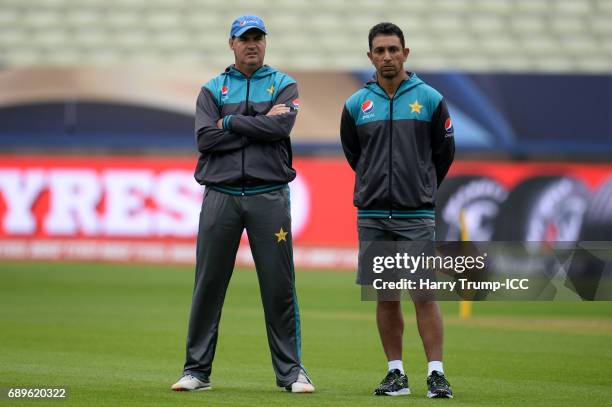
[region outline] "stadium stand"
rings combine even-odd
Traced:
[[[377,22],[389,19],[403,27],[411,54],[406,66],[446,95],[458,136],[459,153],[550,157],[586,155],[607,158],[612,151],[609,121],[591,120],[579,124],[572,118],[581,116],[608,117],[610,103],[608,74],[612,71],[612,0],[429,0],[425,1],[315,0],[308,1],[254,0],[0,0],[0,141],[0,148],[13,152],[43,146],[50,149],[92,149],[192,153],[193,104],[202,83],[229,65],[233,59],[227,45],[228,25],[238,14],[255,13],[265,18],[269,32],[266,63],[291,73],[300,85],[301,112],[292,135],[297,154],[339,154],[339,112],[346,98],[372,76],[372,71],[366,54],[368,29]],[[57,127],[48,135],[29,117],[53,117]],[[563,103],[568,93],[576,100],[598,100],[594,105]],[[95,127],[82,125],[84,119],[102,114]],[[160,111],[168,112],[167,122],[176,126],[157,125]],[[132,108],[131,114],[121,114],[121,107]]]
[[[364,56],[366,30],[378,21],[391,19],[406,31],[408,44],[414,51],[414,68],[418,70],[510,71],[605,72],[612,70],[612,3],[608,0],[432,0],[428,1],[360,0],[247,0],[1,0],[0,5],[0,60],[4,66],[65,65],[166,62],[171,64],[204,65],[219,69],[227,64],[227,51],[222,45],[227,39],[227,26],[236,15],[249,12],[261,15],[267,22],[271,34],[268,63],[287,69],[311,70],[326,69],[344,70],[365,68],[369,63]]]

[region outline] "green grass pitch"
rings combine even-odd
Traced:
[[[203,406],[380,406],[394,405],[429,406],[436,404],[460,406],[589,405],[609,405],[612,388],[612,302],[474,303],[472,319],[459,321],[457,302],[441,303],[445,316],[445,369],[456,394],[455,400],[426,400],[426,365],[411,305],[406,303],[405,362],[413,394],[402,398],[376,398],[370,393],[385,374],[386,362],[379,342],[374,319],[374,303],[362,302],[352,272],[312,271],[296,273],[302,321],[303,359],[318,389],[313,395],[293,395],[275,387],[256,276],[252,270],[236,270],[230,284],[220,326],[220,336],[212,377],[213,391],[196,393],[172,393],[168,387],[180,376],[193,280],[192,267],[92,264],[0,263],[0,388],[68,386],[69,400],[51,402],[55,405],[112,406],[198,405]],[[48,404],[44,402],[0,401],[3,405]]]

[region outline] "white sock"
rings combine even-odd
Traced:
[[[390,371],[396,369],[400,370],[401,374],[402,374],[406,373],[404,371],[402,360],[391,360],[393,361],[388,361],[388,370]]]
[[[428,375],[429,377],[434,370],[439,372],[443,374],[444,373],[443,368],[443,363],[440,361],[432,361],[428,362]]]

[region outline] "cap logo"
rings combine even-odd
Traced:
[[[253,23],[259,25],[259,22],[257,20],[251,19],[246,19],[248,20],[243,20],[240,22],[240,26],[243,26],[247,24],[248,23]]]

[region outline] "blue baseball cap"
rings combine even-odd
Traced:
[[[241,36],[247,31],[254,28],[259,30],[266,34],[268,34],[263,21],[260,17],[253,15],[244,15],[235,19],[231,27],[230,34],[230,38],[237,37]]]

